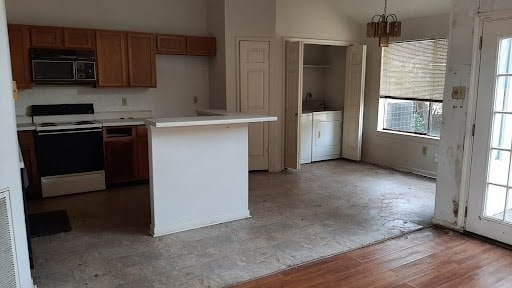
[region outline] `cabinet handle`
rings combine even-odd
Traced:
[[[320,133],[322,132],[318,131],[318,137],[316,138],[320,138]]]

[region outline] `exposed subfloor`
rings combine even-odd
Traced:
[[[52,198],[30,203],[30,213],[63,209],[68,211],[73,228],[72,232],[33,239],[34,258],[36,267],[33,271],[34,282],[40,287],[219,287],[266,275],[289,267],[360,247],[429,225],[434,208],[435,180],[359,163],[337,160],[304,165],[302,171],[287,171],[280,173],[255,172],[250,174],[250,209],[252,218],[155,238],[150,237],[147,231],[150,220],[149,187],[145,185],[117,188],[106,191]]]

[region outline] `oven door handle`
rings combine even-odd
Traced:
[[[38,135],[50,135],[63,134],[78,133],[95,132],[100,132],[103,130],[101,129],[89,129],[87,130],[78,130],[66,131],[52,132],[48,132],[40,131],[39,130]]]

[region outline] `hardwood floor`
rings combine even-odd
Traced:
[[[512,251],[463,235],[450,231],[434,228],[430,228],[407,235],[329,258],[235,286],[237,288],[248,288],[252,287],[265,288],[292,287],[296,288],[307,287],[391,287],[400,288],[445,287],[449,288],[460,287],[468,288],[473,287],[512,287]]]

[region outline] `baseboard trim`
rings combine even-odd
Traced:
[[[250,212],[248,209],[246,212],[232,215],[222,215],[210,218],[206,220],[198,221],[191,222],[183,224],[166,226],[156,226],[152,223],[150,226],[149,232],[153,237],[157,237],[171,234],[185,231],[200,228],[234,221],[251,218]]]
[[[460,232],[464,232],[465,231],[464,227],[461,227],[456,224],[457,223],[452,223],[447,221],[435,218],[433,218],[432,221],[433,224],[439,226],[440,226],[453,230]]]

